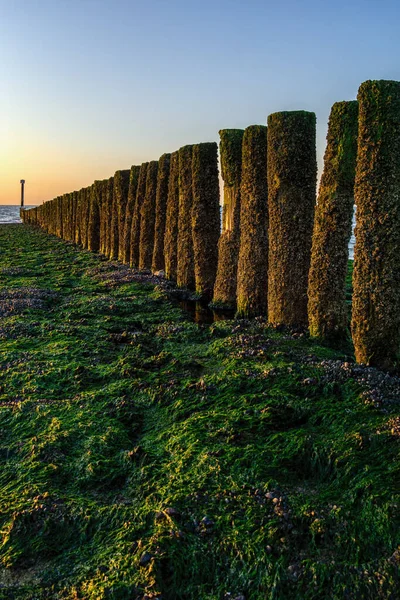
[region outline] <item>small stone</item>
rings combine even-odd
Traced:
[[[215,523],[211,519],[206,516],[201,520],[201,525],[202,525],[208,529],[213,527]]]
[[[272,553],[272,547],[269,545],[266,546],[266,551],[268,554]]]
[[[181,513],[176,509],[172,507],[169,507],[165,509],[164,513],[169,516],[177,518],[181,516]]]
[[[149,552],[144,552],[141,557],[139,561],[139,566],[142,567],[147,567],[153,557]]]

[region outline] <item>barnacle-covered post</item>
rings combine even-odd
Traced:
[[[270,323],[304,327],[308,326],[307,305],[307,293],[316,192],[317,163],[316,158],[316,117],[314,113],[305,111],[291,111],[271,114],[268,118],[268,173],[269,249],[268,308],[268,319]]]
[[[130,170],[117,170],[114,175],[114,190],[111,225],[111,254],[110,258],[115,259],[122,259],[123,247],[123,234],[124,228],[125,210],[127,199],[129,183]]]
[[[130,258],[130,265],[133,267],[139,267],[140,242],[141,218],[141,211],[145,196],[146,190],[147,173],[149,162],[141,163],[140,169],[135,203],[132,220],[131,235]]]
[[[193,242],[196,292],[208,300],[212,298],[218,259],[218,241],[220,234],[219,180],[218,173],[218,145],[214,142],[197,144],[193,146],[192,155],[192,191],[193,195],[192,212],[192,230]]]
[[[100,243],[100,207],[101,189],[102,181],[96,180],[92,185],[90,189],[90,203],[87,238],[87,246],[90,251],[94,252],[98,252]]]
[[[178,226],[177,272],[177,285],[183,288],[194,289],[195,285],[192,227],[191,219],[193,198],[192,193],[192,145],[187,145],[179,149],[179,203]]]
[[[89,199],[90,187],[87,187],[82,190],[82,201],[81,210],[82,208],[81,217],[81,243],[83,248],[87,248],[88,232],[88,222],[89,210],[90,206],[89,203]]]
[[[154,245],[155,213],[157,185],[158,161],[151,161],[148,166],[147,172],[145,197],[141,209],[140,245],[139,252],[139,269],[144,270],[150,270],[152,265],[152,260]]]
[[[152,272],[165,271],[164,244],[166,217],[166,209],[168,193],[168,188],[170,169],[170,162],[171,154],[163,154],[158,161],[158,168],[155,215],[154,248],[153,247],[152,268]]]
[[[218,307],[234,308],[236,304],[237,278],[237,271],[240,241],[240,190],[242,163],[242,146],[244,130],[240,129],[226,129],[220,131],[220,156],[222,177],[224,182],[224,198],[223,207],[222,230],[218,245],[218,266],[214,289],[213,306]]]
[[[170,163],[170,173],[168,187],[168,192],[166,212],[166,222],[164,240],[165,274],[168,279],[176,281],[177,275],[177,250],[178,228],[179,198],[179,153],[176,151],[171,154]]]
[[[358,101],[336,102],[331,109],[329,121],[323,173],[321,179],[315,215],[308,289],[308,314],[310,335],[329,341],[340,341],[348,338],[348,313],[346,303],[346,277],[348,265],[348,245],[351,237],[354,200],[354,186],[357,145],[358,117]]]
[[[237,315],[241,317],[253,317],[267,314],[268,256],[268,197],[267,174],[267,127],[259,125],[253,125],[245,129],[243,139],[241,188],[240,242],[237,277]]]
[[[77,211],[76,226],[74,240],[75,244],[81,244],[81,231],[82,209],[82,189],[77,192],[77,200],[76,213]],[[64,222],[64,215],[63,217],[63,224]],[[61,208],[62,206],[62,201],[61,203]]]
[[[123,240],[123,247],[122,262],[129,265],[130,263],[131,237],[132,221],[136,198],[140,168],[140,166],[133,165],[131,168],[130,173],[128,195],[125,214],[125,218]]]
[[[63,223],[62,202],[62,198],[63,197],[59,196],[56,198],[57,208],[57,217],[56,234],[58,237],[63,238]]]
[[[99,252],[105,255],[106,241],[106,220],[105,216],[106,212],[106,204],[107,184],[109,180],[105,179],[101,181],[100,198],[100,241]]]
[[[105,217],[106,221],[105,228],[105,254],[109,259],[111,256],[112,230],[112,215],[113,209],[114,187],[114,178],[113,176],[108,179],[105,201],[106,202],[105,211]]]
[[[353,285],[352,333],[357,363],[364,363],[384,369],[391,369],[399,364],[400,332],[400,82],[379,80],[363,82],[358,91],[359,114],[358,147],[355,184],[356,220]]]

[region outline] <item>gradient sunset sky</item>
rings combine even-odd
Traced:
[[[118,169],[158,158],[162,153],[174,151],[184,144],[218,140],[218,130],[224,128],[242,128],[255,123],[265,124],[268,114],[281,110],[311,110],[317,113],[319,166],[322,162],[329,111],[334,101],[355,99],[360,82],[369,79],[400,79],[400,0],[339,0],[335,2],[312,0],[275,2],[256,0],[146,0],[0,0],[0,204],[19,204],[20,178],[26,179],[26,204],[36,204],[110,176]]]

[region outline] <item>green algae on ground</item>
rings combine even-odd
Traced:
[[[267,328],[263,320],[220,321],[207,328],[190,322],[153,286],[134,282],[135,272],[29,227],[0,226],[2,257],[0,269],[0,367],[0,598],[16,600],[41,599],[142,599],[145,595],[167,599],[216,600],[243,595],[248,599],[395,598],[397,586],[396,572],[399,562],[399,479],[398,446],[399,394],[395,378],[382,379],[383,385],[395,387],[381,399],[361,381],[378,375],[373,369],[366,371],[334,351],[305,338]]]

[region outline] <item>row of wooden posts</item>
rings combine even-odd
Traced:
[[[222,233],[220,221],[217,143],[188,145],[155,161],[116,172],[114,176],[76,192],[69,193],[22,213],[24,221],[41,227],[48,232],[139,269],[165,272],[166,277],[210,300],[215,308],[236,308],[237,316],[252,317],[266,314],[270,323],[309,328],[310,335],[330,341],[346,339],[349,329],[345,286],[354,202],[357,208],[351,329],[357,361],[389,369],[396,367],[400,344],[400,83],[392,81],[366,81],[360,87],[357,101],[338,102],[331,108],[324,165],[317,202],[316,118],[314,113],[303,111],[279,112],[269,116],[267,126],[253,125],[244,130],[228,129],[220,131],[220,157],[224,191]]]

